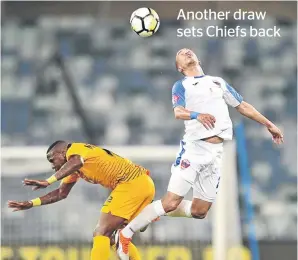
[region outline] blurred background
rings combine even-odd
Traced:
[[[244,254],[231,254],[227,260],[264,260],[297,259],[297,77],[297,12],[297,3],[291,2],[142,2],[2,2],[1,97],[2,163],[1,180],[1,227],[2,259],[55,260],[75,260],[88,259],[92,240],[92,233],[98,219],[101,206],[109,192],[104,189],[81,181],[64,202],[24,212],[12,213],[6,206],[7,200],[29,200],[45,192],[34,193],[22,187],[21,182],[24,177],[44,178],[52,172],[45,158],[46,147],[56,140],[63,139],[120,148],[122,154],[149,168],[156,183],[157,199],[165,193],[170,175],[170,168],[183,133],[183,123],[173,118],[171,100],[171,89],[175,81],[181,78],[174,66],[176,52],[183,47],[192,48],[199,56],[206,74],[222,77],[239,91],[254,106],[284,131],[285,145],[276,148],[265,128],[242,118],[231,111],[235,126],[244,125],[246,150],[235,153],[239,192],[237,196],[242,241],[246,247],[240,251]],[[165,219],[153,225],[144,233],[136,237],[137,244],[142,245],[143,259],[158,260],[212,260],[211,252],[213,223],[212,215],[205,220]],[[269,28],[275,25],[281,28],[281,38],[177,38],[177,28],[205,27],[211,24],[233,28],[239,25],[243,27]],[[267,12],[265,21],[176,21],[180,7],[193,12],[209,8],[215,11],[228,10],[261,10]],[[158,34],[146,39],[140,38],[130,29],[129,18],[134,9],[147,6],[156,10],[162,20]],[[248,165],[243,169],[243,158],[248,159]],[[154,150],[159,152],[159,156],[154,156]]]

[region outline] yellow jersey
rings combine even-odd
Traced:
[[[101,148],[94,145],[83,143],[72,143],[68,149],[66,153],[66,159],[68,160],[73,155],[80,155],[84,162],[84,163],[80,170],[66,177],[61,181],[64,183],[71,183],[76,182],[80,177],[88,182],[96,184],[100,184],[105,187],[113,190],[117,185],[121,183],[128,182],[144,174],[149,175],[149,171],[143,167],[133,163],[129,160],[118,155],[106,149]]]

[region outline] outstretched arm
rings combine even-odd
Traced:
[[[69,159],[56,173],[49,178],[45,180],[33,180],[25,179],[23,182],[25,186],[34,186],[32,190],[36,190],[41,188],[45,188],[51,184],[68,176],[80,169],[83,166],[84,162],[81,156],[79,155],[74,155],[69,158]]]
[[[268,130],[272,136],[273,141],[278,144],[284,143],[283,142],[283,135],[280,129],[258,111],[250,104],[244,101],[242,101],[236,108],[238,112],[245,116],[246,117],[255,121],[265,126]]]
[[[70,192],[70,191],[76,182],[72,182],[74,183],[61,183],[60,187],[57,189],[41,197],[34,199],[30,201],[25,201],[21,202],[15,201],[8,201],[8,207],[13,209],[13,211],[27,210],[28,209],[32,208],[33,206],[37,206],[51,204],[57,202],[66,198]]]
[[[54,175],[58,181],[68,176],[74,172],[75,172],[81,168],[83,166],[84,162],[81,156],[79,155],[72,155],[66,163],[62,166],[60,170],[57,171]]]

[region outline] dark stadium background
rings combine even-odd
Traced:
[[[10,2],[2,1],[2,13],[1,120],[2,146],[8,147],[45,146],[57,139],[84,141],[96,144],[129,146],[136,145],[176,145],[183,132],[182,123],[173,119],[171,107],[171,86],[181,76],[175,71],[174,62],[176,51],[183,47],[191,47],[198,53],[206,74],[221,76],[231,83],[248,101],[284,130],[286,144],[281,148],[276,148],[261,127],[246,120],[245,125],[254,213],[254,220],[261,260],[292,260],[297,259],[297,99],[297,3],[293,2],[89,2]],[[88,259],[88,249],[91,245],[92,231],[101,205],[108,192],[80,185],[63,204],[32,210],[23,214],[11,214],[5,205],[8,199],[30,199],[37,195],[23,189],[19,182],[29,173],[24,167],[24,174],[9,175],[2,170],[1,185],[1,227],[2,259],[37,259],[33,257],[21,258],[22,254],[42,252],[41,259]],[[282,27],[282,39],[240,39],[233,41],[217,38],[175,39],[176,29],[192,25],[176,20],[177,11],[181,8],[192,10],[201,10],[208,8],[215,10],[267,10],[267,22]],[[182,237],[178,232],[167,237],[168,232],[177,228],[177,224],[183,222],[163,221],[164,228],[152,227],[144,239],[137,237],[138,243],[153,250],[157,255],[166,250],[164,246],[179,245],[190,250],[193,259],[208,259],[206,247],[210,245],[211,238],[210,223],[204,224],[196,235],[189,231]],[[141,39],[129,29],[129,17],[133,10],[144,6],[152,7],[160,15],[161,25],[157,35],[147,39]],[[168,164],[143,162],[155,173],[157,197],[161,197],[167,186],[170,168]],[[243,223],[243,241],[247,246],[248,231]],[[164,257],[150,259],[177,259],[170,256],[176,249]],[[220,22],[230,27],[236,26],[234,21]],[[240,189],[239,202],[243,211],[243,194]],[[38,172],[35,177],[44,178],[46,172]],[[252,25],[262,27],[262,22],[251,21]],[[191,231],[191,225],[184,224],[183,229]],[[4,254],[16,256],[13,258],[5,258]],[[233,114],[233,119],[239,120],[238,116]],[[55,258],[50,258],[50,253],[54,254]]]

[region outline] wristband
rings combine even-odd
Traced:
[[[196,112],[190,112],[190,119],[197,119],[197,118],[200,113]]]
[[[57,181],[57,177],[56,179],[55,175],[53,175],[47,179],[45,180],[50,184],[51,184]]]
[[[32,199],[31,201],[33,205],[33,207],[40,206],[41,204],[41,199],[39,198],[34,198],[36,199]]]

